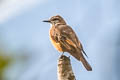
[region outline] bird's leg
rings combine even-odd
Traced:
[[[61,54],[64,55],[64,52]]]
[[[70,56],[67,57],[70,59]]]

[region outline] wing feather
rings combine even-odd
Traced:
[[[59,35],[58,39],[62,45],[65,45],[63,46],[70,50],[72,50],[73,46],[75,50],[77,48],[80,50],[87,56],[85,57],[88,57],[84,50],[83,49],[82,45],[78,39],[75,32],[74,32],[72,28],[66,25],[64,27],[63,25],[58,28],[60,30],[56,32],[58,32],[57,35]],[[72,46],[72,47],[71,48],[71,46]]]

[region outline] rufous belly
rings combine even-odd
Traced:
[[[57,42],[53,39],[52,40],[51,33],[52,30],[50,28],[49,34],[50,40],[53,45],[59,52],[63,52],[62,47],[61,49],[61,44]]]

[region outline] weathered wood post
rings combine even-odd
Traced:
[[[58,76],[58,80],[76,80],[73,72],[72,69],[69,57],[67,57],[64,55],[63,55],[59,58],[58,63],[57,70]]]

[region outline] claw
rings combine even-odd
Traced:
[[[64,52],[61,54],[64,55]]]

